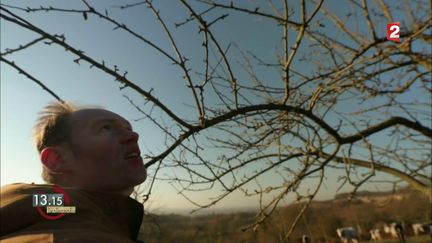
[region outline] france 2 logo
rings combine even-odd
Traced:
[[[400,22],[392,22],[387,24],[387,30],[386,34],[387,40],[398,42],[400,42]]]

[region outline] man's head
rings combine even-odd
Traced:
[[[42,111],[35,129],[35,141],[44,167],[43,178],[48,182],[66,186],[71,186],[91,190],[111,192],[121,192],[130,191],[134,186],[143,182],[146,177],[146,172],[138,145],[138,134],[132,131],[130,123],[120,116],[112,112],[102,109],[78,109],[67,103],[52,103]]]

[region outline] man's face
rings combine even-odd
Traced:
[[[71,166],[71,179],[74,186],[85,189],[107,191],[117,191],[126,190],[143,182],[146,178],[146,171],[140,153],[138,143],[138,134],[132,131],[130,123],[120,116],[107,110],[97,109],[85,109],[73,113],[70,118],[72,126],[71,132],[69,165]]]

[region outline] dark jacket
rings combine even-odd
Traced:
[[[70,204],[64,206],[76,206],[76,214],[65,214],[62,218],[55,220],[49,220],[43,217],[32,205],[32,195],[39,193],[56,193],[52,191],[52,185],[33,185],[18,183],[1,187],[0,230],[1,234],[0,238],[2,243],[15,242],[59,242],[63,243],[88,242],[120,243],[137,242],[137,238],[143,216],[143,205],[131,198],[126,196],[97,192],[84,191],[72,188],[64,188],[70,199]]]

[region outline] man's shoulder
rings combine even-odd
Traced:
[[[11,183],[13,184],[8,184],[1,187],[1,191],[2,193],[5,192],[26,190],[33,189],[39,189],[50,188],[54,185],[50,184],[46,184],[24,183]]]
[[[53,187],[53,185],[47,184],[37,184],[31,183],[33,184],[23,183],[13,183],[1,187],[1,193],[2,197],[17,194],[28,194],[42,192]]]
[[[30,183],[32,184],[24,183],[13,183],[6,185],[2,186],[0,191],[2,200],[8,197],[37,194],[44,193],[52,193],[56,191],[63,191],[69,194],[83,196],[91,198],[98,198],[107,199],[113,200],[113,198],[120,199],[128,199],[134,201],[135,200],[127,196],[98,191],[93,191],[85,190],[73,187],[62,187],[58,185],[52,184],[40,184]]]
[[[26,227],[39,221],[42,217],[32,207],[32,195],[45,190],[44,188],[48,188],[48,185],[35,185],[23,183],[15,183],[1,187],[0,214],[1,212],[1,226],[0,230],[1,236],[8,234],[24,227]]]
[[[34,194],[41,193],[51,187],[47,184],[43,185],[44,184],[38,184],[16,183],[12,183],[14,184],[9,184],[1,187],[0,194],[1,192],[1,206],[2,208],[7,205],[11,203],[29,198]]]

